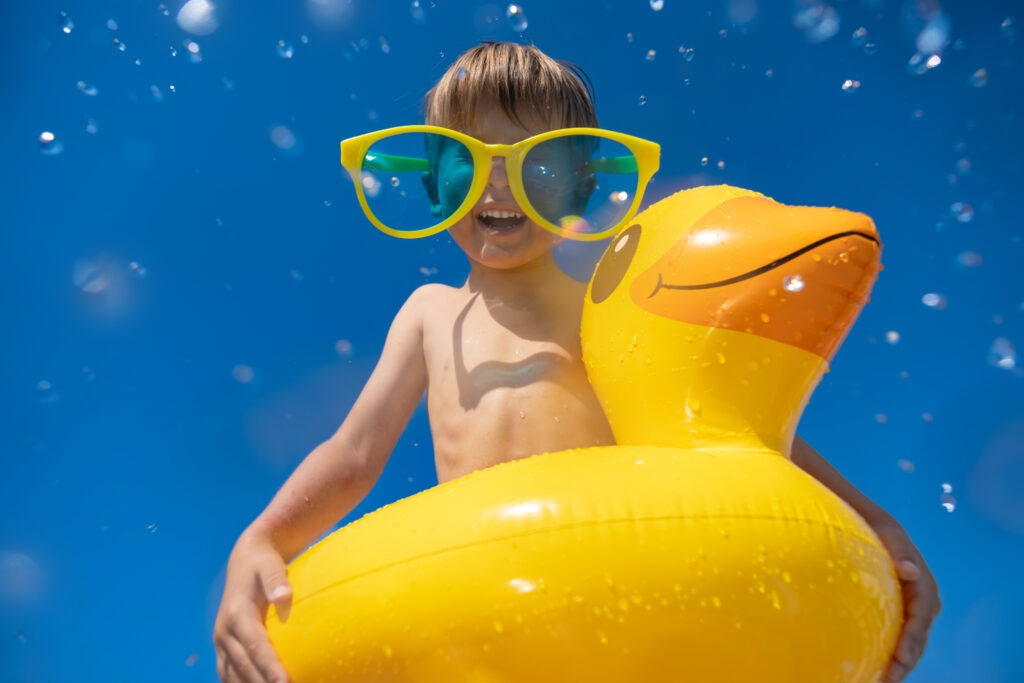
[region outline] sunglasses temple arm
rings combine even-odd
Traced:
[[[627,156],[609,157],[591,160],[587,165],[587,171],[610,173],[636,173],[638,170],[637,159],[632,155]]]
[[[429,171],[429,164],[426,159],[377,153],[371,151],[366,154],[363,161],[363,170],[390,172],[411,172],[415,171],[424,172]]]

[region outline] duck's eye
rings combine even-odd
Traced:
[[[642,230],[640,224],[633,224],[614,239],[598,264],[592,279],[591,294],[592,303],[598,304],[602,302],[612,294],[627,272],[639,244]]]

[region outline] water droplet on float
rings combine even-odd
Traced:
[[[277,41],[276,51],[279,56],[286,59],[291,59],[294,54],[294,47],[289,43],[282,39]]]
[[[649,49],[651,50],[648,50],[645,57],[646,61],[654,61],[656,57],[656,51],[653,49]]]
[[[852,33],[850,40],[850,45],[854,47],[862,47],[866,44],[868,32],[865,27],[861,26]]]
[[[65,34],[70,34],[74,28],[75,25],[73,21],[65,11],[60,11],[58,18],[58,24],[61,30]]]
[[[969,77],[968,82],[972,87],[979,88],[984,87],[988,81],[988,74],[987,70],[983,68],[979,68]]]
[[[59,155],[63,150],[63,143],[56,138],[55,134],[49,131],[43,131],[38,138],[38,143],[43,154],[50,155]]]
[[[112,45],[120,52],[126,52],[126,44],[116,37],[112,39]]]
[[[861,86],[861,82],[858,80],[847,79],[842,84],[841,88],[844,92],[851,93],[857,92]]]
[[[650,6],[653,11],[661,11],[664,6],[664,0],[650,0]]]
[[[692,62],[695,56],[695,49],[681,45],[678,50],[678,51],[682,56],[684,60],[688,62]]]
[[[644,106],[647,102],[647,97],[643,95],[642,94],[639,98],[638,102],[640,106]]]
[[[397,176],[390,178],[390,185],[393,187],[399,187],[400,185],[400,180]]]
[[[802,291],[805,287],[805,282],[801,275],[798,274],[787,276],[783,279],[783,287],[785,290],[793,293]]]
[[[98,93],[98,89],[94,86],[87,83],[85,81],[79,80],[76,84],[77,88],[84,94],[87,96],[96,96]]]
[[[900,333],[894,330],[886,331],[885,338],[886,342],[892,345],[897,344],[900,340]]]
[[[528,20],[522,7],[516,4],[509,4],[506,11],[506,20],[510,29],[515,32],[520,33],[526,30],[528,26]]]

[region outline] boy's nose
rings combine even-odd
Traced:
[[[506,169],[505,161],[504,157],[494,157],[491,164],[491,168],[488,181],[488,186],[497,189],[506,189],[508,186],[508,179]]]

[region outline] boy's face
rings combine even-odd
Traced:
[[[469,213],[448,230],[453,239],[472,261],[484,266],[497,269],[515,269],[551,257],[551,250],[561,239],[531,221],[520,209],[513,197],[505,170],[505,158],[495,157],[484,193]],[[496,105],[488,105],[480,108],[470,129],[463,132],[488,144],[512,144],[526,138],[559,127],[552,124],[528,120],[525,127],[513,122]],[[443,153],[439,163],[439,172],[456,175],[461,172],[473,172],[457,159],[445,159]]]

